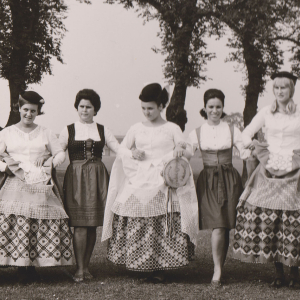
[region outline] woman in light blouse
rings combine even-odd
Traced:
[[[34,267],[72,265],[72,234],[68,225],[68,217],[64,209],[62,200],[60,196],[52,170],[63,162],[65,158],[65,154],[55,134],[44,127],[34,123],[36,116],[44,114],[41,110],[45,101],[39,94],[33,91],[26,91],[20,95],[18,101],[21,121],[2,130],[0,134],[0,154],[3,160],[0,164],[0,172],[5,172],[6,180],[0,191],[0,266],[18,266],[19,279],[23,284],[40,278]]]
[[[162,118],[162,112],[168,101],[168,92],[157,83],[153,83],[144,87],[139,96],[141,107],[145,120],[134,125],[129,129],[121,145],[118,157],[115,161],[112,169],[103,229],[102,241],[109,238],[108,253],[108,259],[116,265],[123,265],[129,270],[149,273],[147,280],[160,283],[166,281],[164,270],[180,268],[187,265],[193,254],[197,235],[197,201],[194,183],[191,175],[186,186],[169,190],[161,174],[165,163],[175,156],[181,156],[185,154],[184,145],[184,137],[179,126]]]
[[[199,230],[212,229],[212,252],[214,264],[214,272],[211,283],[215,287],[221,287],[222,268],[225,262],[229,244],[229,230],[235,227],[236,207],[239,197],[242,192],[242,187],[241,178],[238,172],[232,165],[232,149],[234,145],[239,150],[241,159],[247,158],[250,154],[250,150],[244,149],[241,137],[241,133],[237,127],[230,126],[221,119],[226,115],[223,111],[225,95],[219,89],[208,89],[204,95],[204,108],[199,113],[208,121],[200,127],[192,131],[189,136],[190,144],[192,147],[191,155],[198,149],[201,151],[204,168],[200,174],[197,183],[197,192],[199,211]]]
[[[300,159],[299,155],[300,143],[300,108],[293,102],[294,88],[297,78],[289,72],[280,72],[273,75],[273,91],[276,99],[273,103],[260,110],[243,132],[242,136],[245,146],[255,149],[254,154],[260,163],[248,180],[237,209],[238,213],[233,247],[234,257],[246,262],[256,262],[260,263],[275,262],[276,275],[272,285],[277,288],[283,286],[285,282],[285,278],[283,270],[283,264],[291,267],[290,272],[289,287],[294,287],[298,280],[298,268],[300,264],[300,185],[299,181],[300,173]],[[265,128],[265,138],[268,144],[261,144],[252,138],[257,131],[264,126]]]
[[[93,118],[100,109],[101,104],[99,95],[94,90],[88,89],[83,89],[77,93],[74,105],[78,112],[79,117],[79,121],[64,128],[61,133],[59,139],[64,150],[68,149],[70,164],[67,169],[64,181],[64,202],[67,214],[69,215],[69,225],[74,228],[74,251],[77,265],[77,269],[73,279],[76,282],[81,282],[85,279],[91,279],[92,276],[88,269],[89,264],[96,240],[96,228],[103,225],[103,219],[107,193],[109,177],[105,166],[102,162],[103,147],[106,145],[112,150],[117,153],[119,148],[119,143],[108,128],[94,122]]]

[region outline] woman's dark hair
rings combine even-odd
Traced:
[[[43,98],[37,93],[33,91],[26,91],[19,95],[18,104],[19,108],[26,104],[33,104],[38,106],[37,112],[39,113],[36,115],[41,115],[45,113],[41,111],[42,107],[43,106],[45,102]]]
[[[153,83],[144,87],[141,92],[139,96],[139,99],[144,102],[155,102],[158,106],[162,105],[164,109],[165,108],[167,103],[168,103],[169,97],[168,90],[167,92],[166,88],[162,89],[161,85],[157,83]]]
[[[204,107],[206,107],[208,101],[213,98],[218,98],[222,103],[222,104],[224,108],[224,103],[225,97],[224,93],[220,90],[216,89],[208,89],[204,94]],[[204,108],[200,110],[200,114],[204,119],[208,119],[207,114]],[[223,112],[221,116],[222,119],[227,114]]]
[[[100,97],[94,90],[90,89],[83,89],[78,92],[75,99],[74,107],[78,110],[78,108],[79,104],[82,99],[87,100],[89,100],[93,106],[96,114],[100,110],[101,104]]]

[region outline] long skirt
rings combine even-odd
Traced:
[[[268,262],[280,262],[288,266],[300,266],[300,208],[299,204],[300,196],[297,187],[300,174],[300,170],[295,170],[280,177],[274,177],[260,164],[255,170],[248,181],[237,208],[238,213],[233,245],[233,257],[240,260],[247,262],[267,263]]]
[[[221,171],[223,179],[222,185],[220,185],[220,174],[215,167],[205,167],[200,174],[197,181],[197,193],[199,212],[199,230],[218,228],[224,228],[231,229],[235,227],[236,215],[236,208],[241,194],[243,190],[241,178],[237,170],[231,166],[224,166]],[[225,200],[220,201],[221,197]]]
[[[294,211],[276,210],[254,206],[246,202],[238,206],[237,220],[233,246],[233,257],[242,261],[247,262],[263,263],[272,262],[280,262],[288,266],[300,266],[300,211]]]
[[[108,260],[117,265],[124,265],[128,270],[150,272],[148,271],[174,269],[188,265],[194,254],[194,245],[190,241],[189,236],[181,232],[181,220],[180,213],[173,213],[173,230],[170,237],[165,233],[166,225],[166,215],[151,217],[124,217],[115,214],[113,222],[113,233],[108,245]]]
[[[46,220],[27,218],[23,216],[13,215],[5,216],[4,214],[0,214],[0,226],[1,230],[0,245],[0,265],[21,266],[51,266],[72,265],[72,235],[68,225],[68,219],[62,219]]]
[[[84,161],[74,161],[68,166],[64,180],[64,203],[66,211],[69,217],[69,224],[71,227],[76,226],[102,226],[103,224],[104,213],[107,195],[109,177],[105,166],[101,160],[86,160]]]

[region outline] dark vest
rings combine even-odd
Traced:
[[[98,131],[101,139],[101,141],[92,141],[90,149],[87,149],[87,141],[76,141],[75,138],[75,126],[76,125],[72,124],[67,126],[69,135],[68,142],[68,148],[69,158],[71,162],[75,160],[86,160],[87,158],[86,151],[90,151],[91,153],[91,157],[96,157],[102,159],[102,152],[105,145],[105,140],[104,129],[103,125],[97,124]]]

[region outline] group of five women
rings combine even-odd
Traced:
[[[300,261],[300,151],[300,111],[292,99],[297,78],[289,72],[280,72],[272,75],[275,100],[273,104],[262,109],[242,133],[234,126],[222,121],[225,96],[221,90],[208,89],[204,95],[204,107],[200,113],[207,121],[200,127],[192,131],[187,140],[177,125],[162,119],[162,112],[168,101],[168,92],[156,83],[145,86],[140,93],[141,107],[146,120],[131,127],[120,145],[108,128],[94,122],[93,118],[101,108],[100,96],[93,90],[85,89],[78,92],[74,104],[80,120],[64,128],[58,138],[49,130],[35,123],[36,116],[42,114],[43,98],[33,91],[25,91],[19,98],[20,122],[0,131],[0,266],[17,266],[20,281],[25,282],[38,279],[37,266],[59,266],[72,264],[72,240],[77,268],[73,278],[76,283],[93,277],[88,268],[96,240],[96,228],[103,225],[102,241],[108,240],[107,259],[117,265],[123,265],[130,270],[144,272],[148,275],[145,280],[153,282],[165,282],[165,270],[178,268],[188,265],[194,254],[198,230],[212,229],[212,250],[214,271],[211,283],[214,287],[222,286],[222,272],[229,245],[229,231],[234,228],[233,257],[246,262],[275,262],[276,272],[272,286],[279,287],[285,284],[283,264],[291,267],[288,285],[293,288],[298,280],[298,268]],[[204,168],[200,174],[195,187],[192,175],[184,185],[171,190],[166,184],[162,174],[165,164],[174,157],[192,158],[197,148],[201,151]],[[232,165],[232,150],[234,145],[239,150],[241,159],[257,159],[257,167],[250,173],[244,191],[239,173]],[[109,177],[102,160],[103,149],[105,145],[118,154]],[[66,171],[62,192],[54,169],[64,161],[68,149],[70,163]],[[264,125],[266,144],[251,139]],[[69,227],[74,227],[73,234]]]

